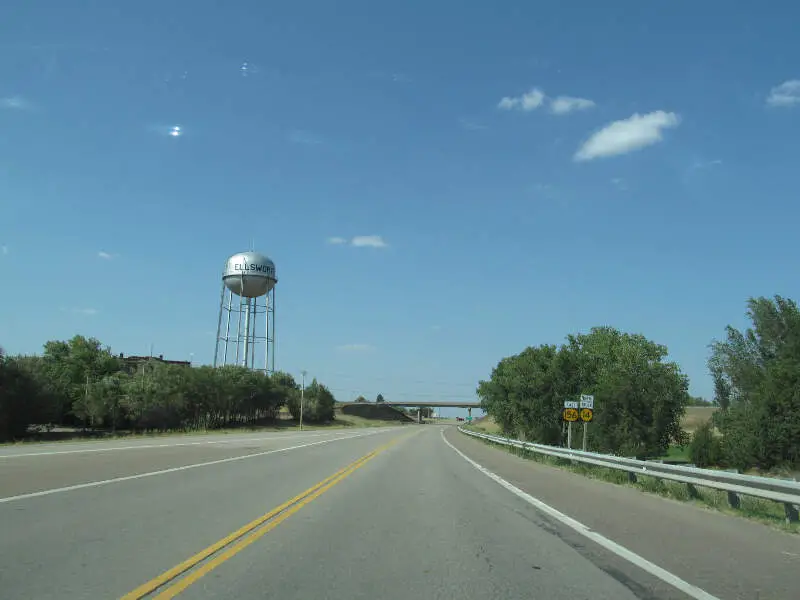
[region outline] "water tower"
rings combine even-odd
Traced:
[[[253,251],[236,253],[227,259],[222,275],[222,285],[214,361],[214,367],[221,365],[237,365],[260,370],[268,374],[275,371],[275,341],[274,337],[275,319],[275,307],[274,287],[277,282],[275,264],[268,257]],[[257,349],[263,347],[263,354]]]

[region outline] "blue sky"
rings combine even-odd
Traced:
[[[254,246],[277,264],[277,367],[297,374],[304,368],[328,384],[340,399],[382,393],[388,398],[472,398],[476,384],[503,357],[535,344],[561,342],[566,334],[606,323],[665,343],[690,378],[693,394],[712,395],[705,363],[711,338],[723,336],[726,323],[742,327],[747,297],[780,293],[798,299],[797,188],[800,141],[800,42],[796,35],[800,6],[774,1],[766,12],[752,3],[692,2],[453,2],[296,1],[289,3],[135,2],[49,2],[22,3],[0,19],[0,273],[0,343],[12,352],[38,352],[45,341],[82,333],[96,336],[120,353],[161,353],[170,358],[212,361],[222,263],[229,254]]]

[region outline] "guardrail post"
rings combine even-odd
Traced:
[[[795,523],[800,521],[800,515],[798,510],[799,506],[788,503],[784,503],[785,513],[787,523]]]
[[[728,491],[727,496],[730,507],[736,510],[740,509],[741,505],[741,500],[739,496],[736,492]],[[738,473],[738,469],[726,469],[727,472],[732,473]]]
[[[689,483],[688,482],[687,487],[689,496],[694,499],[699,499],[700,497],[699,491],[697,489],[693,484]]]
[[[637,477],[636,473],[629,471],[628,472],[628,479],[630,483],[637,483]]]

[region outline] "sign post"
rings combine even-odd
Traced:
[[[564,401],[564,409],[562,415],[563,419],[567,422],[567,448],[571,450],[572,440],[572,423],[578,420],[579,416],[578,408],[580,404],[576,401]]]
[[[593,420],[593,413],[594,395],[581,395],[580,400],[580,418],[583,423],[583,431],[582,450],[587,451],[587,431],[588,423]]]

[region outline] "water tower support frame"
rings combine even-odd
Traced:
[[[275,288],[273,287],[266,295],[253,298],[239,297],[226,287],[223,282],[221,296],[213,366],[237,365],[271,374],[275,372]],[[257,368],[257,346],[264,345],[263,363],[259,359]],[[228,345],[235,345],[235,350],[231,348],[233,361],[229,362]],[[235,330],[231,332],[231,320],[234,312],[237,316],[234,325]],[[225,330],[223,335],[223,318],[225,322]],[[236,296],[239,302],[233,301]],[[263,315],[263,325],[260,323]]]

